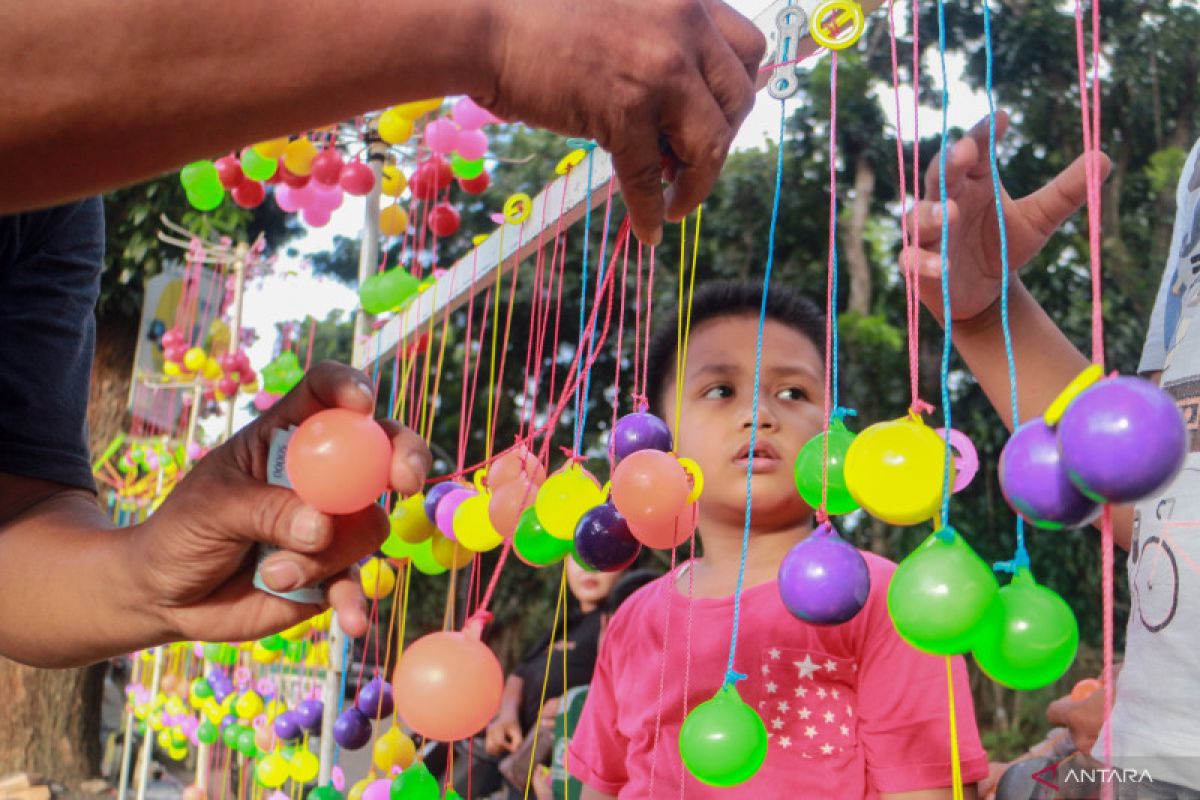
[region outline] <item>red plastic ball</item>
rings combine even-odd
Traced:
[[[340,185],[346,193],[357,196],[365,196],[371,191],[375,183],[374,175],[370,167],[360,161],[356,161],[345,164],[342,168],[339,179]]]
[[[450,205],[445,202],[436,206],[429,215],[429,227],[437,236],[443,238],[451,236],[459,230],[461,221],[459,213]]]
[[[233,189],[240,185],[246,179],[241,167],[240,163],[237,158],[231,155],[227,155],[215,161],[218,177],[223,187],[227,189]]]
[[[475,178],[469,179],[458,179],[459,186],[465,193],[473,195],[479,195],[485,192],[490,186],[490,175],[485,171]]]
[[[326,186],[334,186],[338,184],[344,163],[341,156],[335,148],[328,148],[319,153],[313,160],[311,170],[311,178],[319,184]]]
[[[329,514],[350,514],[367,507],[387,489],[392,451],[390,439],[372,417],[344,409],[329,409],[317,413],[303,422],[294,433],[288,445],[285,463],[288,479],[302,500],[322,512]]]
[[[281,181],[294,189],[301,189],[308,185],[310,181],[310,176],[298,176],[286,169],[281,159],[278,165],[276,174]]]
[[[264,201],[266,194],[264,183],[247,179],[231,191],[232,198],[237,205],[244,208],[255,208]]]

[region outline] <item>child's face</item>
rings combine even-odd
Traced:
[[[753,397],[758,318],[753,316],[732,316],[710,320],[693,330],[687,352],[679,431],[676,438],[678,455],[694,459],[703,471],[705,486],[700,502],[701,515],[739,526],[744,519],[749,447],[753,415]],[[823,429],[823,361],[814,343],[805,335],[770,318],[765,322],[752,488],[752,527],[761,530],[778,530],[802,524],[813,512],[798,494],[793,477],[793,465],[798,452],[807,441]],[[675,425],[675,388],[673,375],[668,376],[663,408],[669,425]]]

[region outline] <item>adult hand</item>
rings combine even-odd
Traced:
[[[948,222],[947,262],[950,268],[951,313],[955,322],[973,319],[994,305],[999,298],[1002,284],[1002,264],[999,229],[988,150],[988,124],[986,118],[975,125],[967,136],[952,145],[946,155],[946,210]],[[1016,200],[1001,186],[1001,201],[1005,220],[1010,271],[1014,274],[1038,253],[1058,227],[1086,202],[1086,155],[1081,156],[1037,191]],[[909,226],[916,225],[920,247],[905,247],[900,264],[916,266],[922,303],[940,320],[944,314],[941,284],[941,211],[939,179],[940,158],[933,159],[926,173],[925,197],[912,212]],[[1008,128],[1008,115],[1000,111],[996,117],[997,141]],[[1112,163],[1102,154],[1098,156],[1101,180],[1106,179]]]
[[[485,734],[485,751],[492,755],[498,755],[504,752],[513,753],[523,742],[524,737],[518,721],[514,717],[502,716],[493,721],[487,728]]]
[[[364,597],[350,571],[355,562],[377,549],[388,534],[388,520],[377,504],[347,516],[328,516],[304,504],[292,490],[267,484],[269,442],[275,430],[299,423],[319,411],[337,406],[370,415],[374,409],[374,393],[362,372],[329,361],[312,368],[303,381],[271,409],[201,461],[146,522],[134,529],[134,552],[138,559],[141,592],[176,638],[212,641],[242,641],[278,631],[320,612],[324,606],[295,603],[253,588],[256,546],[262,542],[282,549],[262,562],[263,581],[282,592],[326,580],[328,602],[338,613],[343,629],[352,636],[363,635],[367,626]],[[432,459],[422,439],[392,421],[379,421],[394,445],[389,485],[404,496],[420,491]]]
[[[1082,699],[1076,699],[1069,695],[1064,696],[1050,703],[1046,711],[1047,720],[1052,724],[1066,727],[1070,733],[1076,749],[1088,756],[1097,740],[1104,721],[1104,692],[1101,688]]]
[[[564,134],[592,138],[610,152],[636,236],[651,245],[660,242],[663,220],[681,220],[708,195],[719,173],[736,132],[753,104],[757,71],[767,43],[755,25],[718,0],[513,0],[493,6],[494,69],[490,86],[474,98],[502,118],[520,120]],[[663,141],[675,159],[669,172],[670,186],[663,198]]]

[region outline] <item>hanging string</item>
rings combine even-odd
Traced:
[[[582,452],[582,436],[585,429],[589,406],[588,400],[590,387],[590,372],[583,375],[582,390],[577,403],[576,423],[576,435],[574,451],[577,455]],[[609,229],[613,202],[613,182],[610,180],[601,237],[601,249],[598,261],[597,281],[604,281]],[[595,348],[595,331],[593,326],[588,333],[588,342],[589,354]],[[582,331],[579,346],[583,346]]]
[[[594,166],[594,149],[589,149],[587,160],[587,182],[585,200],[584,239],[582,257],[582,268],[580,294],[579,333],[577,349],[583,348],[588,277],[588,261],[592,207],[591,203]],[[577,454],[580,448],[580,440],[582,433],[582,428],[579,424],[580,408],[580,399],[577,394],[575,419],[576,423],[573,444],[573,452]],[[578,386],[580,375],[578,370],[583,362],[576,360],[577,370],[575,376],[576,387]],[[586,407],[586,397],[582,401]]]
[[[830,82],[829,207],[828,236],[829,244],[827,267],[826,344],[825,360],[824,413],[822,448],[822,477],[821,502],[816,514],[818,521],[828,522],[827,508],[829,464],[829,432],[833,419],[838,413],[838,339],[837,308],[838,266],[837,243],[837,100],[838,52],[834,49],[831,53]],[[782,121],[779,147],[782,154],[784,127]]]
[[[990,0],[983,0],[984,35],[986,58],[986,93],[988,105],[989,160],[1000,247],[1001,269],[1001,321],[1010,389],[1011,424],[1014,432],[1020,423],[1017,379],[1010,323],[1010,261],[996,145],[996,114],[993,85],[994,69],[994,49],[991,28]],[[1020,568],[1027,568],[1030,562],[1025,539],[1024,519],[1018,514],[1016,520],[1016,545],[1012,561],[995,564],[996,569],[1013,572]]]
[[[746,484],[746,505],[743,536],[734,601],[734,607],[729,656],[725,676],[725,686],[733,685],[746,676],[734,670],[740,621],[741,601],[749,543],[752,512],[752,485],[754,458],[758,428],[763,342],[769,287],[775,252],[776,232],[779,214],[783,169],[783,141],[786,124],[786,103],[780,102],[780,142],[778,147],[774,193],[769,231],[768,250],[764,274],[755,356],[755,366],[752,403],[752,423],[748,457]]]
[[[696,221],[692,247],[692,254],[690,276],[687,280],[686,299],[685,303],[685,279],[684,268],[686,261],[686,220],[680,222],[681,246],[679,284],[679,302],[677,318],[676,383],[673,437],[677,441],[681,419],[684,382],[690,337],[691,318],[699,249],[700,232],[703,208],[702,203],[697,209]]]
[[[523,800],[528,800],[532,784],[532,780],[538,736],[542,726],[541,722],[545,704],[552,661],[560,616],[565,620],[567,612],[566,606],[567,586],[567,565],[564,559],[555,612],[549,644],[547,650],[545,666],[536,719],[534,726],[534,733],[523,796]],[[563,659],[565,663],[566,651],[564,646]],[[565,680],[563,685],[565,694],[566,685]],[[566,636],[564,623],[564,642]]]

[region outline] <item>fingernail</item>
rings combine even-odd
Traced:
[[[355,386],[373,406],[375,402],[375,393],[373,388],[364,376],[356,379]]]
[[[297,544],[313,547],[317,546],[320,542],[323,522],[322,515],[314,509],[305,507],[298,511],[294,517],[290,532],[293,539]]]
[[[303,584],[303,575],[299,567],[289,560],[280,559],[264,563],[260,569],[263,580],[273,591],[290,591],[300,588]]]
[[[663,229],[660,224],[651,235],[650,240],[648,244],[653,247],[656,247],[661,244],[663,236]]]

